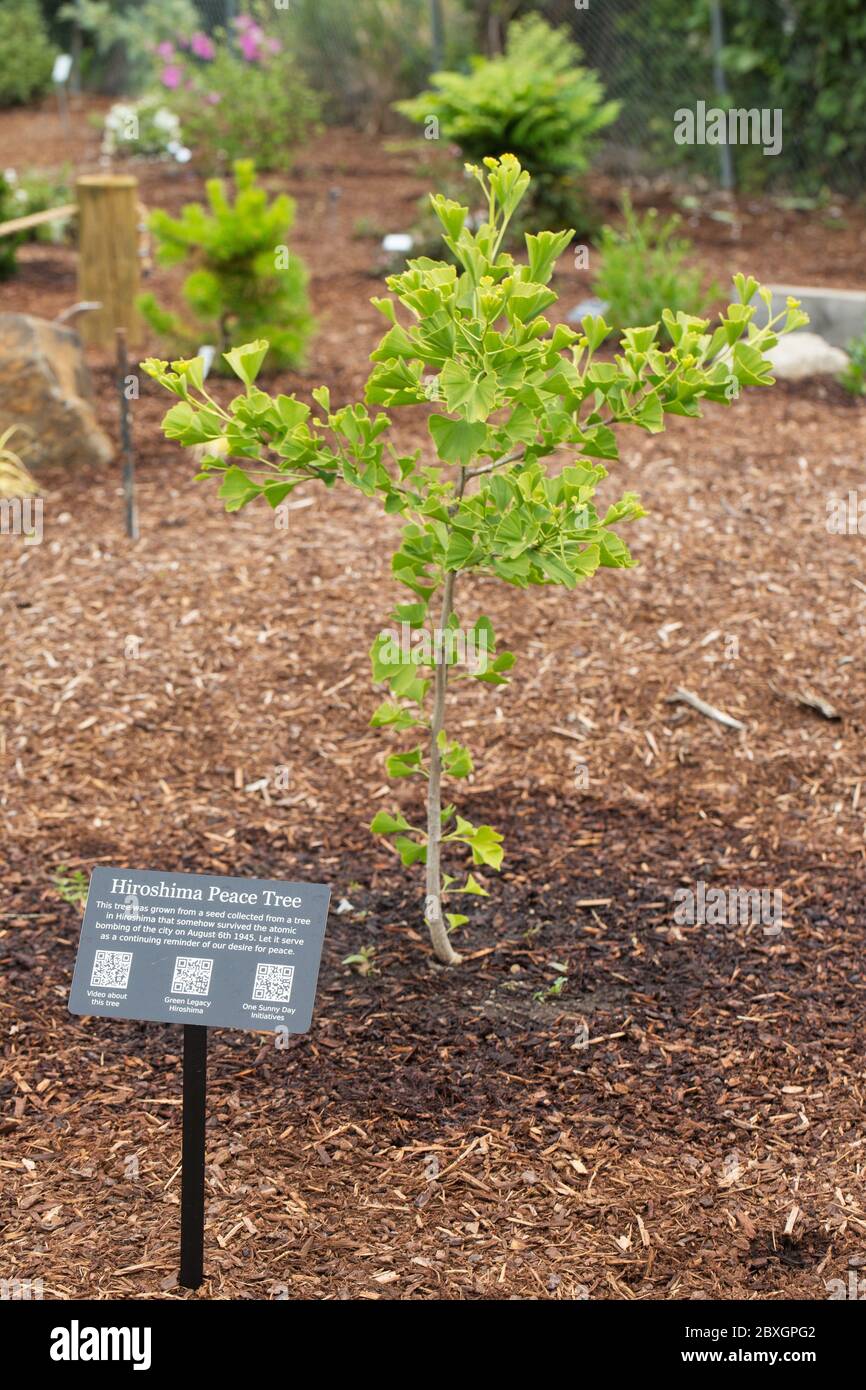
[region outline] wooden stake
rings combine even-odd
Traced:
[[[136,304],[139,286],[138,182],[131,175],[83,175],[76,180],[79,222],[78,292],[81,300],[101,301],[102,309],[89,315],[81,322],[80,335],[85,344],[104,347],[112,345],[116,328],[126,328],[131,343],[138,342],[139,326]]]

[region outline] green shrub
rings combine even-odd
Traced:
[[[581,51],[564,29],[552,29],[541,17],[533,15],[510,25],[505,55],[491,59],[474,57],[471,73],[443,72],[433,75],[433,88],[410,100],[397,103],[397,109],[430,132],[431,117],[439,124],[431,128],[438,137],[453,143],[471,160],[512,152],[533,177],[533,215],[537,219],[539,207],[554,216],[565,212],[563,182],[587,169],[597,135],[617,117],[617,103],[605,102],[603,88],[596,74],[580,66]]]
[[[300,260],[288,251],[286,240],[294,221],[295,203],[287,194],[268,204],[267,191],[256,185],[254,163],[247,160],[234,163],[235,201],[229,202],[221,179],[211,179],[206,186],[209,210],[198,203],[185,206],[179,220],[158,209],[150,217],[158,261],[167,265],[192,262],[193,268],[183,284],[183,296],[195,316],[192,323],[160,307],[152,294],[140,297],[140,309],[151,326],[168,341],[172,352],[189,352],[207,341],[221,353],[231,346],[264,335],[270,343],[267,366],[272,370],[301,363],[312,326],[306,291],[307,274]],[[220,370],[221,357],[214,364]]]
[[[598,244],[603,264],[594,282],[594,291],[606,304],[605,314],[614,328],[622,328],[629,324],[648,324],[658,321],[664,309],[698,315],[719,292],[714,284],[703,290],[701,270],[684,264],[694,249],[689,241],[675,235],[680,219],[675,215],[663,222],[654,208],[642,216],[636,214],[627,193],[623,199],[624,229],[604,227]]]
[[[839,377],[840,384],[853,395],[866,395],[866,329],[862,335],[848,343],[847,350],[850,360],[848,364]]]
[[[18,172],[13,168],[8,168],[0,178],[6,185],[6,195],[0,193],[0,222],[6,218],[19,217],[66,205],[74,201],[69,167],[65,166],[63,170],[56,173],[38,170]],[[71,238],[73,225],[71,219],[62,219],[57,221],[39,225],[21,234],[21,240],[51,243],[60,243]],[[4,244],[0,240],[0,252]]]
[[[0,108],[25,103],[40,96],[49,87],[55,54],[47,33],[37,0],[4,0],[0,10]]]
[[[10,278],[17,271],[17,250],[26,239],[24,232],[0,237],[0,281]],[[0,170],[0,222],[10,221],[15,218],[21,216],[26,209],[22,209],[21,203],[16,196],[17,190],[14,183]]]

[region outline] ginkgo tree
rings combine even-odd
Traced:
[[[245,388],[225,410],[206,391],[201,359],[169,363],[149,360],[144,369],[180,399],[164,419],[167,437],[208,448],[198,478],[218,478],[225,508],[233,512],[260,496],[275,508],[302,482],[347,483],[403,519],[402,538],[392,560],[393,576],[409,593],[391,612],[392,628],[380,631],[371,650],[373,679],[389,691],[371,721],[407,741],[387,757],[387,770],[394,779],[418,779],[425,789],[426,812],[411,818],[399,809],[375,815],[371,829],[389,840],[405,866],[423,865],[426,877],[425,915],[436,957],[448,965],[460,961],[451,936],[469,919],[446,909],[449,899],[484,894],[483,869],[499,869],[504,855],[503,835],[490,824],[476,825],[443,800],[443,783],[469,778],[474,768],[470,751],[448,733],[447,695],[465,681],[507,685],[515,655],[498,647],[491,620],[472,609],[475,577],[496,578],[516,588],[553,585],[570,591],[602,569],[624,569],[635,563],[617,528],[645,514],[631,492],[602,508],[595,495],[618,451],[617,429],[629,425],[659,433],[668,415],[699,416],[701,399],[729,404],[743,387],[773,384],[767,353],[782,334],[807,322],[796,302],[758,329],[752,297],[771,298],[751,277],[735,276],[736,298],[712,328],[706,320],[665,311],[660,322],[626,329],[614,354],[599,355],[612,332],[601,317],[587,316],[576,329],[544,317],[558,297],[549,282],[573,232],[527,234],[525,260],[502,250],[507,228],[531,181],[516,159],[507,155],[468,168],[483,193],[487,214],[473,231],[467,208],[438,195],[431,200],[456,265],[420,257],[386,282],[392,296],[372,300],[389,325],[373,356],[365,402],[333,408],[325,386],[312,393],[319,414],[293,396],[271,396],[254,385],[268,346],[258,341],[224,355]],[[369,406],[428,411],[431,450],[403,455],[391,440],[391,417]]]

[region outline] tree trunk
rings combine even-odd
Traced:
[[[438,737],[443,727],[448,667],[443,657],[444,640],[439,649],[440,659],[434,667],[434,700],[431,727],[431,747],[427,802],[427,846],[425,919],[428,926],[435,955],[443,964],[452,965],[460,963],[462,957],[452,948],[442,910],[440,855],[441,831],[441,777],[442,763]],[[454,572],[448,572],[445,580],[439,629],[444,633],[452,610],[455,578]]]

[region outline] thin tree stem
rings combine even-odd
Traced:
[[[442,762],[439,735],[443,728],[448,668],[442,652],[435,666],[433,710],[431,724],[430,763],[427,790],[427,845],[425,918],[428,926],[435,955],[442,963],[450,965],[458,964],[461,958],[451,945],[442,911],[440,850],[441,844],[441,790]],[[445,632],[452,609],[455,580],[455,572],[448,572],[445,581],[439,630]]]
[[[448,674],[448,664],[444,659],[446,644],[443,637],[438,644],[434,641],[434,649],[439,658],[434,665],[434,694],[431,724],[430,763],[427,787],[427,842],[425,915],[435,955],[443,964],[452,965],[460,963],[461,957],[451,945],[442,909],[441,870],[441,795],[442,763],[439,736],[443,728]],[[456,573],[450,570],[445,577],[439,625],[442,635],[446,632],[453,608]],[[455,503],[462,498],[467,478],[467,470],[461,467]]]

